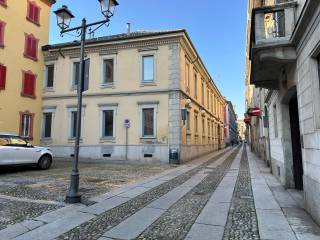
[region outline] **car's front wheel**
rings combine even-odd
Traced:
[[[47,155],[45,155],[41,157],[38,162],[38,168],[42,170],[44,170],[49,169],[52,163],[52,159],[51,156]]]

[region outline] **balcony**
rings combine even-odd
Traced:
[[[274,0],[255,1],[255,7],[252,14],[251,39],[251,83],[258,87],[270,89],[278,89],[280,80],[283,76],[283,69],[285,69],[287,65],[294,64],[296,60],[296,53],[291,41],[291,37],[295,27],[295,15],[297,3],[294,1],[275,1],[278,3],[274,4]]]

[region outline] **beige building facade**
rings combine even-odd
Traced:
[[[175,30],[171,31],[141,31],[87,40],[85,57],[90,59],[89,76],[89,90],[84,93],[82,123],[80,158],[108,160],[126,160],[169,163],[169,152],[178,151],[180,161],[186,161],[195,157],[223,147],[223,109],[225,102],[202,62],[185,30]],[[71,157],[74,150],[76,107],[77,102],[76,95],[77,77],[79,70],[79,43],[67,43],[42,47],[46,65],[46,76],[44,80],[43,115],[41,144],[50,146],[56,157]]]

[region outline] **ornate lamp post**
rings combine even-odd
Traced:
[[[81,37],[80,50],[80,70],[77,87],[77,100],[78,98],[77,107],[76,136],[75,141],[74,157],[72,163],[71,181],[67,195],[65,201],[68,203],[79,203],[81,200],[81,196],[78,191],[79,189],[79,177],[78,162],[79,156],[81,129],[82,96],[83,89],[85,76],[85,63],[84,56],[85,44],[87,29],[89,29],[89,34],[91,34],[104,25],[110,22],[110,18],[114,15],[115,7],[120,4],[115,0],[98,0],[100,4],[101,8],[101,12],[105,18],[104,20],[88,24],[87,23],[85,18],[83,18],[81,26],[70,28],[69,29],[71,20],[74,16],[67,6],[64,5],[60,8],[54,12],[57,18],[57,24],[61,30],[61,36],[65,33],[75,31],[80,34],[77,36]],[[93,31],[89,28],[93,26],[97,26]]]

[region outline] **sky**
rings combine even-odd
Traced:
[[[246,14],[247,0],[203,0],[199,1],[183,0],[118,0],[119,4],[108,28],[104,27],[100,29],[96,32],[95,37],[115,34],[126,32],[126,23],[130,21],[132,31],[141,30],[159,30],[186,29],[200,56],[210,74],[223,96],[232,101],[239,118],[243,118],[245,110],[245,52],[246,30]],[[84,16],[89,22],[102,20],[102,17],[98,0],[58,0],[52,9],[55,10],[63,5],[67,5],[75,16],[70,26],[76,26],[81,24],[81,20]],[[50,44],[76,40],[75,36],[60,36],[55,17],[52,12],[51,21]]]

